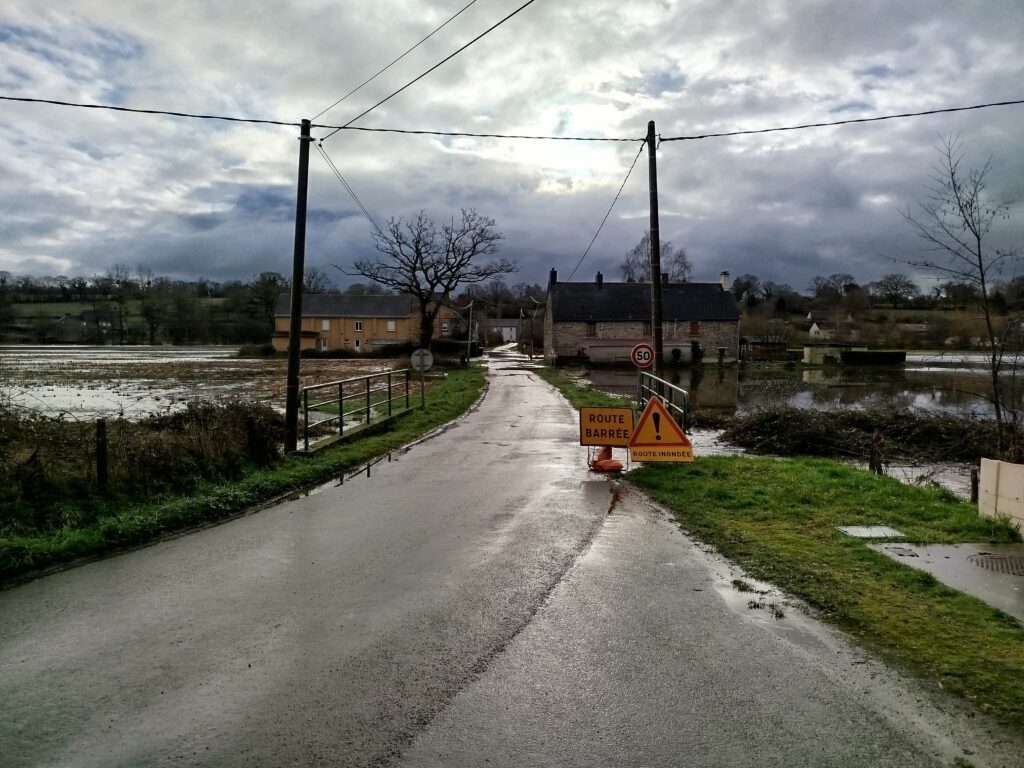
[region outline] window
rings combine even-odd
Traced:
[[[355,330],[357,332],[361,332],[363,329],[363,322],[358,320],[354,322]],[[358,346],[358,341],[357,344]]]
[[[441,330],[442,334],[446,334],[449,330],[449,326],[448,322],[442,322],[441,325]]]
[[[597,334],[595,321],[588,321],[586,324],[586,336],[591,337],[595,337]]]
[[[325,319],[321,321],[321,330],[324,331],[328,331],[330,328],[330,321],[326,319]]]
[[[700,326],[699,321],[690,321],[690,326],[689,335],[694,336],[699,336],[700,332]]]
[[[396,332],[396,320],[387,320],[387,331],[392,333]]]

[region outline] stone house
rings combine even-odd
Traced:
[[[390,346],[400,346],[419,343],[419,320],[418,311],[409,297],[401,295],[355,296],[340,294],[305,294],[303,298],[303,311],[300,349],[324,352],[341,349],[363,353],[385,349]],[[290,308],[290,294],[279,294],[275,310],[272,340],[275,351],[286,352],[288,347]],[[435,322],[434,337],[446,337],[457,330],[459,322],[457,314],[447,307],[442,307]]]
[[[606,283],[600,272],[593,283],[557,283],[557,271],[551,270],[544,326],[544,357],[550,364],[568,360],[585,360],[602,364],[629,363],[631,350],[637,343],[654,341],[651,320],[651,285],[647,283]],[[706,357],[717,360],[720,352],[725,361],[737,360],[739,350],[739,312],[735,299],[722,283],[666,283],[662,286],[663,346],[666,363],[695,363]]]

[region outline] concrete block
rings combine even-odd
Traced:
[[[1007,516],[1024,526],[1024,465],[982,458],[979,488],[979,513],[986,516]]]

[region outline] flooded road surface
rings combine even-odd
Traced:
[[[978,720],[941,714],[919,689],[892,676],[795,608],[778,626],[739,609],[723,596],[731,572],[684,537],[662,512],[586,472],[575,411],[519,360],[493,361],[488,394],[468,416],[362,477],[206,530],[51,576],[0,594],[0,740],[5,768],[42,765],[109,766],[453,765],[576,766],[730,765],[751,766],[947,766],[963,753],[979,766],[999,756]]]

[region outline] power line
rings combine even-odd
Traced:
[[[1005,101],[960,107],[955,107],[887,115],[865,118],[855,118],[836,121],[804,124],[791,126],[760,129],[742,130],[726,132],[661,138],[662,142],[700,140],[704,139],[800,130],[814,128],[873,122],[896,119],[966,111],[983,109],[993,107],[1024,104],[1024,100]]]
[[[343,130],[376,133],[388,133],[453,137],[512,139],[564,141],[595,142],[631,142],[644,140],[644,137],[635,137],[623,138],[531,135],[498,134],[407,129],[385,128],[372,128],[353,126],[337,126],[313,124],[312,128],[334,128],[335,132]],[[329,134],[325,139],[334,134]]]
[[[532,4],[535,0],[526,0],[528,1],[445,58],[400,88],[347,122],[342,128],[346,128],[388,101],[465,50],[476,42]],[[323,141],[338,132],[339,128],[321,139]]]
[[[301,127],[301,122],[289,122],[260,119],[243,118],[217,115],[187,113],[183,112],[122,107],[118,106],[92,103],[76,103],[64,101],[46,99],[0,95],[0,100],[45,104],[61,106],[154,115],[162,115],[198,119],[227,121],[231,122]]]
[[[565,282],[569,282],[572,278],[590,251],[609,217],[626,184],[637,162],[645,147],[645,142],[640,147],[617,193],[590,243]]]
[[[348,192],[359,209],[377,232],[381,232],[380,228],[335,164],[327,153],[319,144],[315,144],[317,149],[337,178]]]
[[[348,98],[396,64],[446,26],[479,0],[472,0],[443,23],[414,45],[384,67],[312,118],[314,120],[318,118]]]

